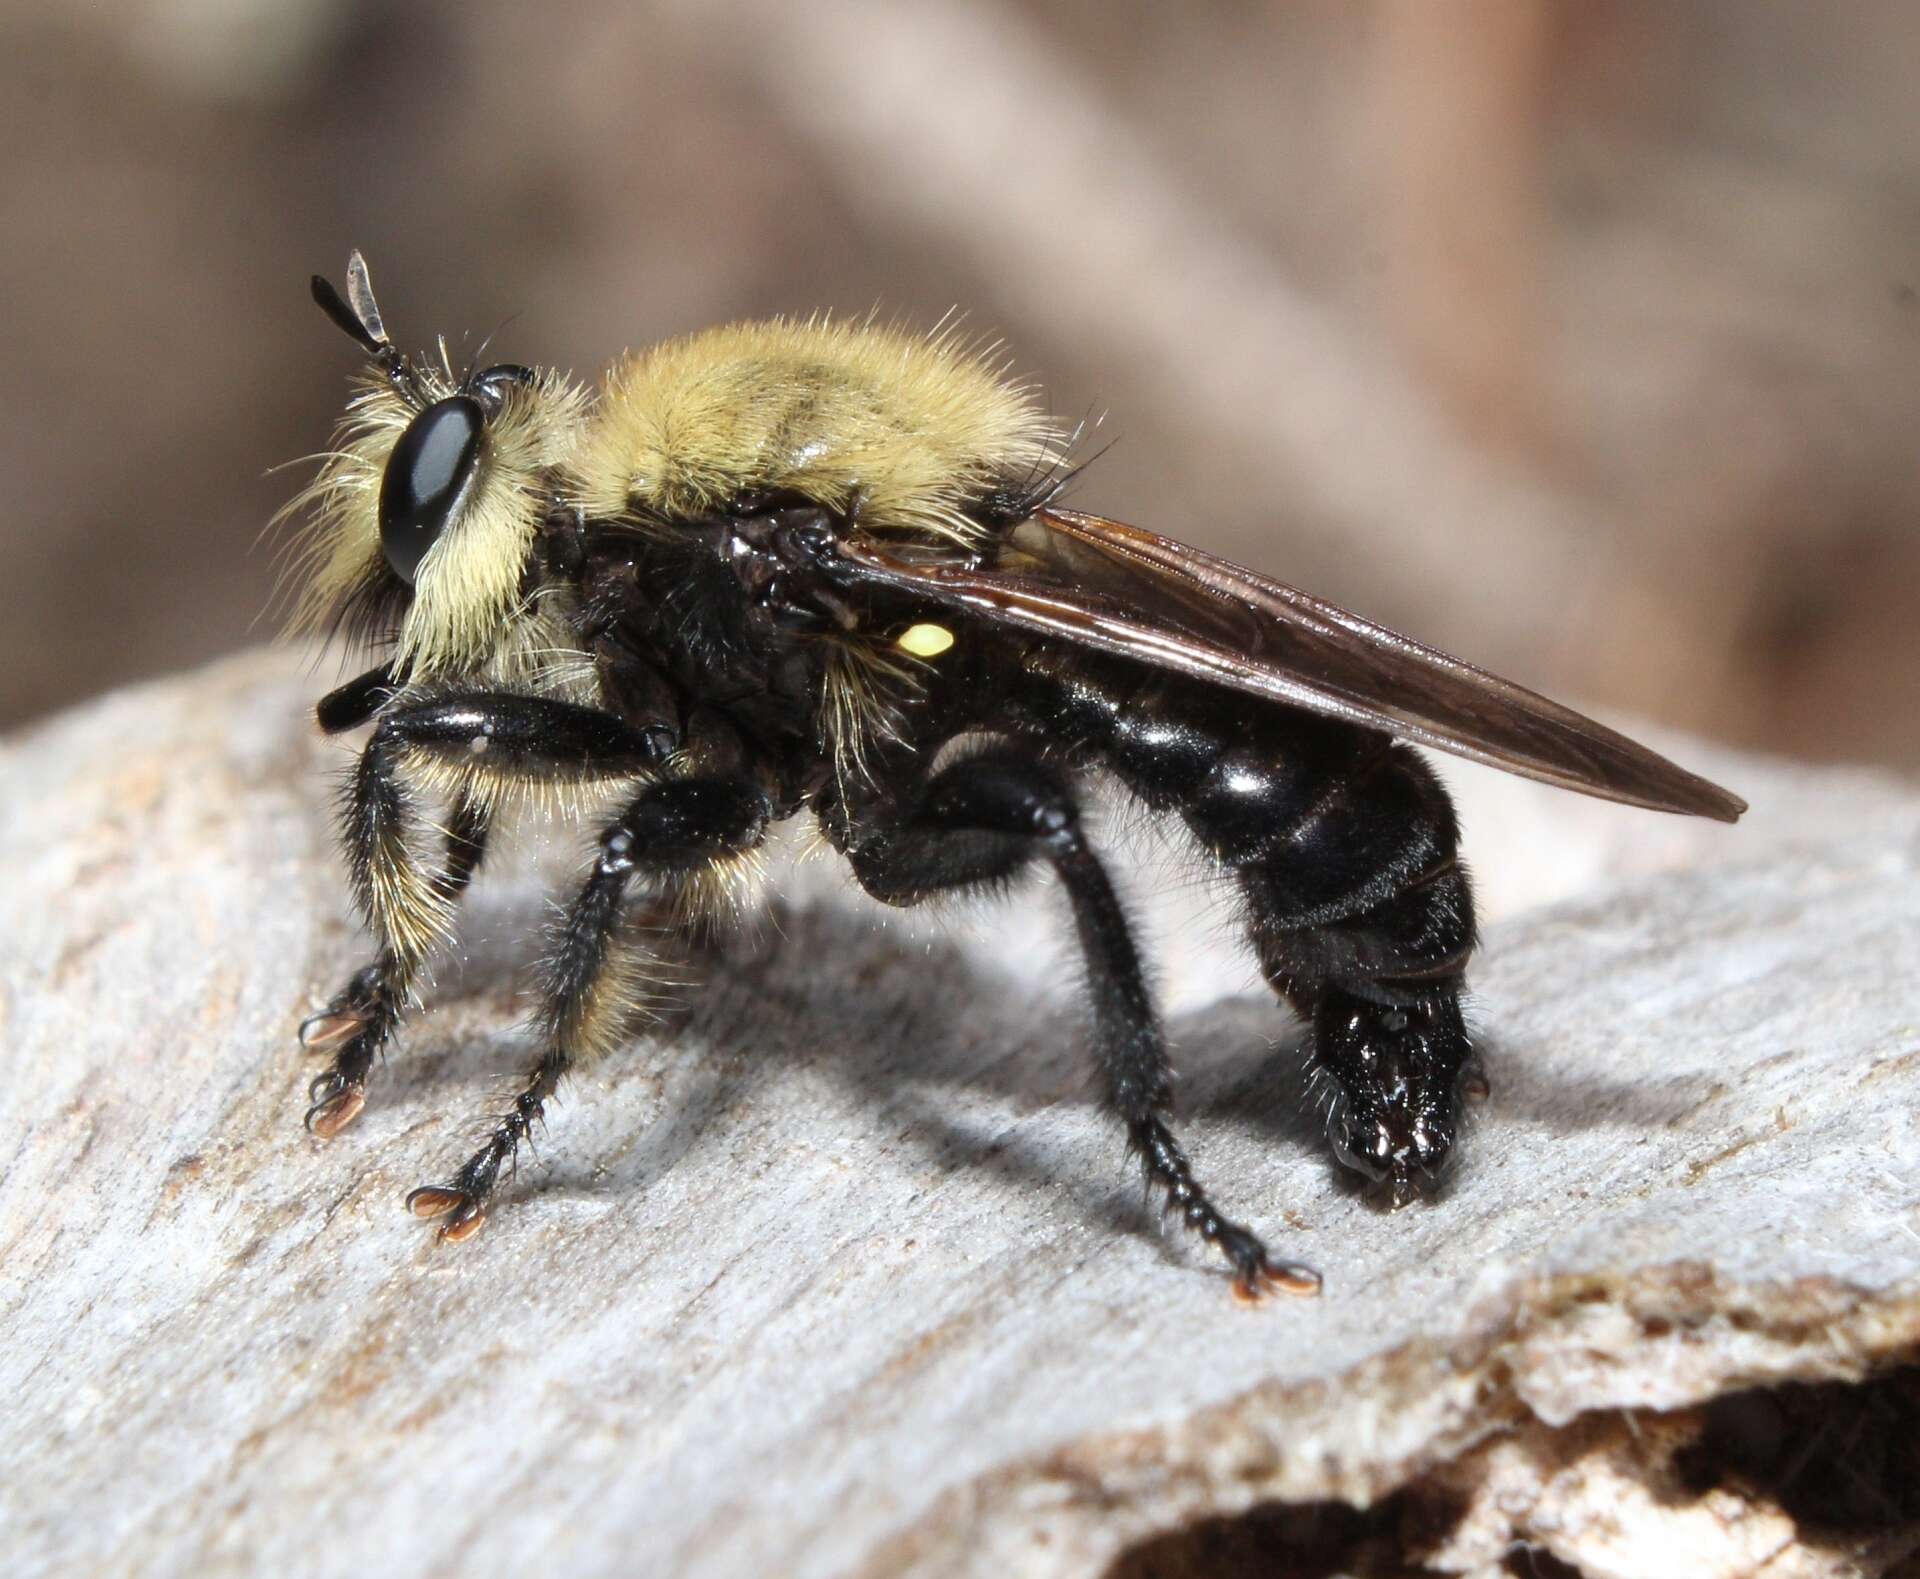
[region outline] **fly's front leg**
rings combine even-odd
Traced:
[[[378,952],[323,1011],[301,1026],[305,1046],[333,1053],[331,1064],[310,1085],[306,1125],[324,1139],[343,1130],[364,1108],[366,1076],[416,994],[431,950],[450,932],[454,910],[484,856],[493,807],[501,797],[519,788],[582,785],[637,776],[662,764],[675,745],[668,731],[638,729],[610,714],[551,700],[503,693],[465,692],[404,704],[383,715],[356,766],[341,805],[341,832],[356,904],[378,943]],[[444,861],[437,870],[424,865],[411,847],[416,816],[414,779],[451,797]],[[364,721],[353,705],[332,705],[349,692],[365,700],[369,712],[381,704],[365,676],[321,704],[322,724],[340,729]]]
[[[357,1117],[365,1102],[365,1081],[374,1059],[395,1032],[423,967],[430,934],[418,926],[381,930],[383,918],[368,912],[363,903],[363,912],[383,942],[374,961],[356,973],[324,1011],[308,1018],[300,1027],[300,1042],[310,1051],[334,1053],[329,1066],[310,1083],[306,1128],[321,1138],[333,1138]],[[457,798],[447,823],[445,860],[437,872],[423,873],[399,840],[377,857],[390,864],[380,880],[393,892],[414,894],[414,919],[431,914],[436,926],[450,922],[452,911],[483,859],[489,828],[487,813],[465,794]],[[362,853],[356,848],[349,857],[357,864]],[[350,797],[359,798],[358,781]]]
[[[855,807],[832,807],[826,818],[828,835],[847,855],[862,886],[887,903],[910,905],[940,891],[994,884],[1037,858],[1051,863],[1070,899],[1085,960],[1092,1004],[1095,1046],[1106,1076],[1108,1104],[1121,1120],[1149,1181],[1165,1192],[1167,1208],[1233,1265],[1236,1293],[1249,1300],[1270,1286],[1298,1293],[1316,1293],[1320,1279],[1309,1267],[1273,1260],[1258,1236],[1224,1216],[1202,1190],[1165,1117],[1171,1106],[1171,1074],[1164,1039],[1121,904],[1101,862],[1083,835],[1077,802],[1052,768],[1029,749],[1006,749],[963,760],[938,773],[922,787]]]
[[[690,778],[650,786],[602,835],[595,865],[562,924],[540,985],[542,1003],[538,1023],[543,1049],[520,1096],[498,1120],[487,1141],[445,1184],[419,1187],[407,1199],[416,1216],[441,1219],[440,1239],[464,1240],[482,1226],[488,1199],[568,1070],[611,1051],[645,1002],[651,959],[642,942],[624,933],[621,924],[627,889],[636,876],[670,881],[698,879],[760,845],[773,813],[766,792],[750,781],[727,778]]]

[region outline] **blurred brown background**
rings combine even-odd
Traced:
[[[346,0],[17,0],[0,19],[0,230],[12,396],[0,439],[0,724],[257,639],[274,569],[256,534],[297,480],[265,469],[323,445],[354,355],[305,298],[305,279],[362,246],[402,341],[498,330],[497,355],[592,371],[627,345],[734,316],[828,308],[933,322],[954,305],[1007,344],[1065,419],[1106,412],[1077,502],[1213,546],[1549,690],[1792,753],[1920,765],[1920,94],[1920,8],[1911,4],[1497,0],[1151,4],[1103,0],[878,0],[368,4]]]

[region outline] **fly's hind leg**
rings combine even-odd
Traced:
[[[1166,1119],[1171,1103],[1171,1074],[1162,1031],[1118,896],[1083,832],[1076,800],[1057,772],[1032,748],[1010,747],[963,759],[930,778],[852,805],[830,804],[822,816],[829,838],[846,854],[862,887],[884,902],[909,906],[938,892],[993,885],[1039,858],[1052,865],[1070,899],[1087,970],[1096,1052],[1104,1069],[1108,1105],[1123,1123],[1150,1184],[1164,1190],[1167,1209],[1233,1265],[1236,1293],[1249,1300],[1270,1286],[1304,1294],[1318,1291],[1319,1277],[1305,1266],[1275,1261],[1257,1235],[1224,1216],[1203,1191]]]
[[[568,1071],[612,1050],[644,1001],[651,959],[641,943],[621,928],[627,890],[635,878],[693,879],[759,845],[773,814],[767,794],[752,782],[728,778],[688,778],[651,786],[602,834],[594,867],[564,920],[540,984],[539,1031],[543,1049],[521,1093],[496,1122],[486,1141],[444,1184],[424,1186],[408,1195],[408,1208],[422,1218],[440,1218],[440,1239],[462,1241],[483,1226],[487,1202]]]

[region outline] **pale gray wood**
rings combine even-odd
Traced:
[[[0,1554],[9,1573],[1094,1574],[1141,1536],[1269,1498],[1374,1497],[1517,1424],[1542,1434],[1585,1411],[1680,1406],[1754,1379],[1858,1375],[1920,1337],[1920,884],[1920,801],[1902,785],[1667,745],[1755,802],[1735,831],[1620,811],[1489,775],[1459,773],[1472,853],[1500,911],[1473,979],[1494,1087],[1444,1201],[1383,1217],[1340,1187],[1302,1115],[1297,1045],[1203,890],[1151,850],[1129,882],[1161,969],[1191,1150],[1222,1200],[1327,1274],[1325,1298],[1238,1309],[1205,1256],[1152,1230],[1114,1134],[1091,1105],[1057,897],[1040,888],[944,928],[856,900],[826,861],[783,872],[772,924],[736,943],[680,1023],[578,1082],[531,1165],[477,1240],[447,1249],[400,1210],[401,1195],[462,1155],[488,1098],[529,1056],[512,982],[549,883],[583,848],[571,829],[531,835],[476,896],[465,957],[379,1076],[363,1119],[331,1145],[307,1138],[297,1024],[363,957],[328,832],[329,781],[346,754],[313,734],[307,708],[332,677],[255,655],[101,700],[0,747],[0,1313]]]

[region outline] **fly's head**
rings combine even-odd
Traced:
[[[349,635],[392,647],[397,672],[415,679],[474,672],[511,648],[531,606],[528,573],[543,526],[557,507],[556,480],[575,446],[585,413],[585,395],[559,375],[508,363],[454,369],[442,341],[438,362],[407,356],[391,340],[372,292],[364,261],[356,251],[350,259],[345,295],[316,275],[311,286],[316,303],[366,354],[369,364],[317,477],[287,509],[312,518],[294,552],[291,572],[301,583],[294,625],[307,631],[344,627]]]

